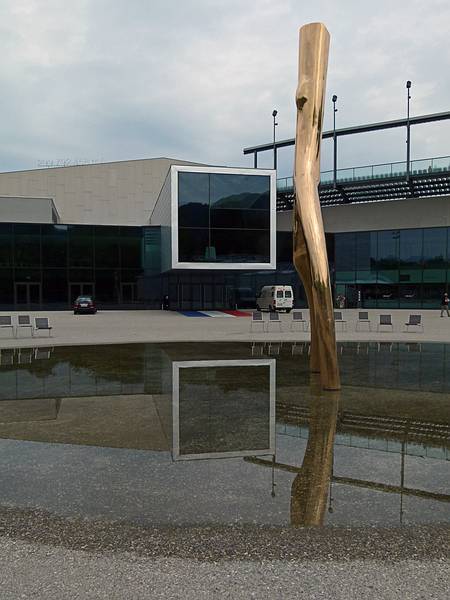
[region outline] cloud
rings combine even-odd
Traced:
[[[412,79],[412,115],[447,110],[450,92],[448,39],[450,26],[450,5],[442,0],[364,3],[353,0],[337,2],[318,0],[313,7],[291,0],[249,2],[245,0],[187,0],[183,2],[82,0],[69,4],[53,0],[3,0],[0,10],[0,36],[2,51],[0,108],[3,119],[1,157],[3,170],[36,167],[38,160],[81,157],[114,160],[164,155],[216,164],[251,165],[251,158],[242,156],[242,147],[270,141],[272,133],[272,109],[278,108],[278,138],[294,136],[295,111],[294,98],[297,73],[298,27],[305,22],[322,20],[332,34],[327,95],[338,94],[338,126],[346,126],[400,117],[405,113],[405,80]],[[340,147],[339,164],[343,166],[404,159],[404,131],[347,139]],[[413,157],[450,153],[447,143],[450,123],[431,128],[417,128],[413,134]],[[281,174],[288,175],[292,168],[292,152],[280,152]],[[323,168],[331,166],[330,149],[324,144]],[[326,107],[325,127],[331,127],[331,100]],[[270,154],[262,162],[271,164]]]

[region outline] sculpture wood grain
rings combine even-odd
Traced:
[[[325,237],[318,193],[318,188],[320,177],[320,150],[322,130],[324,100],[330,35],[322,23],[311,23],[300,28],[299,61],[299,76],[296,94],[297,116],[294,172],[295,196],[293,232],[293,262],[304,285],[310,310],[311,332],[311,344],[310,365],[312,372],[320,372],[323,389],[336,390],[340,389],[340,381],[336,347],[334,317]]]

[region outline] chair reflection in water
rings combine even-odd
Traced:
[[[371,322],[369,318],[369,313],[366,311],[362,311],[358,312],[358,318],[356,324],[355,330],[360,331],[362,326],[367,327],[366,331],[371,331]]]
[[[252,330],[258,326],[258,325],[261,326],[261,331],[265,331],[265,323],[264,321],[262,312],[258,311],[254,311],[252,314],[252,317],[250,325],[250,331],[254,331]]]
[[[291,328],[290,326],[291,331],[302,331],[306,332],[308,329],[308,323],[303,317],[303,313],[300,311],[294,311],[293,310],[292,315]]]

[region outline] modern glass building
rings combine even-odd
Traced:
[[[0,310],[52,308],[69,309],[78,294],[93,294],[101,308],[160,308],[163,297],[168,296],[170,308],[182,310],[252,308],[261,286],[282,284],[294,286],[295,307],[306,306],[305,294],[292,262],[292,210],[277,205],[276,176],[273,170],[210,167],[181,163],[168,159],[141,160],[0,174]],[[387,200],[322,207],[331,275],[335,296],[345,297],[345,306],[351,308],[438,308],[441,296],[450,287],[450,227],[449,196]]]

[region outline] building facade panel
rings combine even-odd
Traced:
[[[195,163],[166,158],[158,158],[42,169],[7,173],[0,173],[0,196],[44,196],[53,199],[63,223],[127,225],[144,225],[148,221],[169,168],[173,163],[187,165]]]

